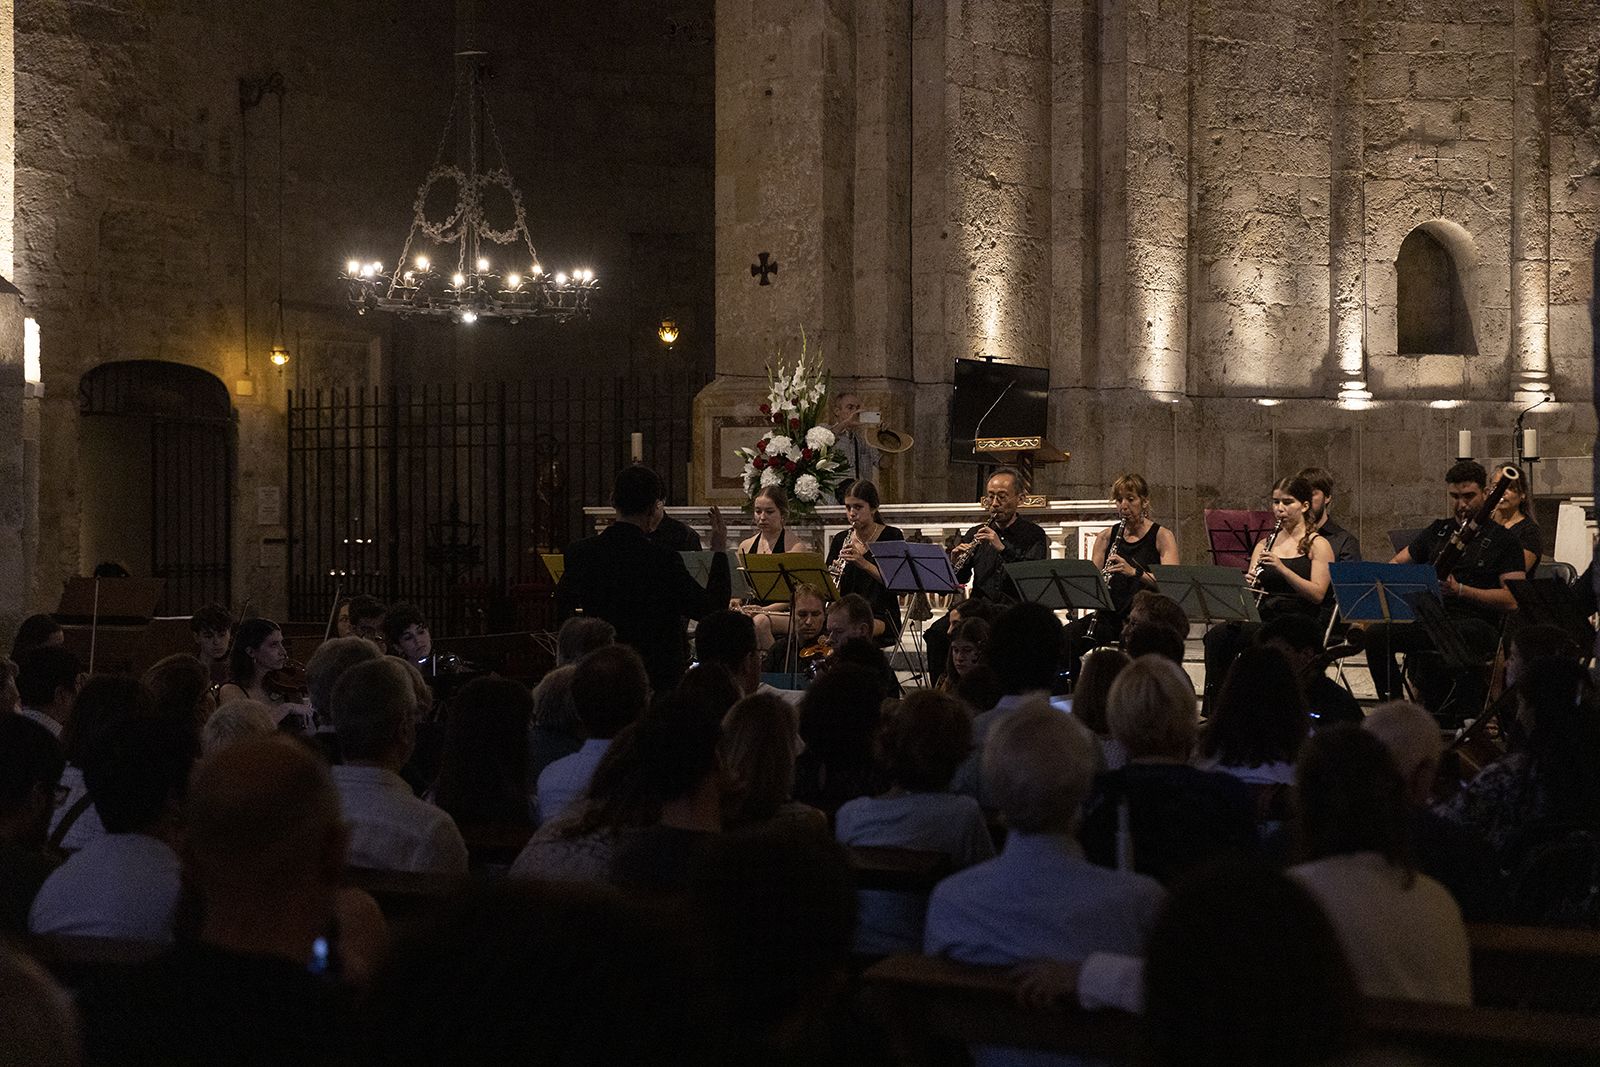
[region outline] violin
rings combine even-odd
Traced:
[[[260,687],[275,700],[284,703],[303,704],[308,702],[309,692],[305,667],[297,661],[290,659],[285,661],[284,666],[267,672],[262,678]]]
[[[829,659],[835,650],[831,647],[827,634],[820,634],[813,644],[801,648],[797,654],[797,673],[803,673],[809,678],[814,679],[829,666]]]

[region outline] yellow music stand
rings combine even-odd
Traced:
[[[754,599],[760,602],[773,603],[790,601],[795,586],[808,584],[822,591],[826,599],[830,603],[838,599],[840,594],[825,564],[821,554],[813,552],[792,552],[773,554],[746,553],[744,557],[745,571]]]
[[[540,558],[555,583],[559,584],[565,569],[564,553],[541,553]]]

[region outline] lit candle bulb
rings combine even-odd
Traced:
[[[430,265],[429,260],[426,256],[420,255],[416,257],[415,264],[417,270],[422,271],[427,271]]]
[[[452,283],[456,288],[460,288],[464,286],[466,280],[464,275],[458,272],[452,276]]]
[[[507,276],[506,283],[508,288],[514,290],[519,288],[522,280],[519,274],[514,273]]]
[[[480,272],[486,272],[490,269],[490,264],[487,258],[480,257],[477,261],[477,270]]]
[[[562,272],[558,272],[555,276],[555,283],[559,286],[564,286],[567,282],[567,275]]]
[[[361,269],[361,265],[359,261],[352,259],[347,262],[347,272],[353,276],[359,274]]]

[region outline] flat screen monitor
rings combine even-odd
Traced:
[[[950,410],[950,462],[956,463],[993,464],[993,459],[974,452],[974,437],[1023,436],[1044,436],[1047,432],[1048,370],[995,361],[960,359],[955,361],[954,385]]]

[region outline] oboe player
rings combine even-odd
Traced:
[[[1287,614],[1322,615],[1331,583],[1329,565],[1334,559],[1329,541],[1315,529],[1312,519],[1312,486],[1299,476],[1281,479],[1273,488],[1272,507],[1277,524],[1274,534],[1255,543],[1247,573],[1262,595],[1258,609],[1264,623]],[[1205,635],[1205,686],[1207,701],[1219,689],[1232,662],[1254,637],[1257,625],[1235,622],[1216,623]]]
[[[967,531],[961,540],[961,546],[969,550],[957,570],[958,581],[972,580],[971,597],[1014,604],[1019,598],[1016,587],[1005,570],[1006,563],[1045,559],[1049,540],[1041,526],[1018,515],[1024,489],[1020,475],[1015,469],[1002,467],[996,470],[988,479],[983,503],[992,518]],[[949,619],[947,614],[928,628],[925,634],[929,669],[940,674],[947,659]],[[939,680],[936,673],[929,683]]]
[[[1486,660],[1494,654],[1504,614],[1516,609],[1515,601],[1505,583],[1525,576],[1525,559],[1521,543],[1511,531],[1485,516],[1477,535],[1441,585],[1447,622],[1473,656]],[[1432,563],[1456,527],[1481,511],[1488,498],[1486,468],[1473,460],[1462,460],[1444,474],[1454,516],[1436,520],[1390,560],[1395,563]],[[1431,651],[1435,648],[1424,626],[1416,623],[1376,623],[1367,628],[1367,662],[1379,700],[1391,700],[1402,694],[1402,677],[1395,654]],[[1411,672],[1424,706],[1437,715],[1446,712],[1445,700],[1465,712],[1482,705],[1484,680],[1475,676],[1452,678],[1434,656],[1418,657]]]
[[[1075,679],[1079,660],[1089,648],[1118,641],[1132,598],[1142,589],[1160,589],[1151,568],[1156,564],[1175,565],[1181,561],[1174,533],[1152,520],[1148,484],[1140,474],[1131,472],[1122,475],[1111,485],[1110,500],[1117,510],[1118,522],[1097,534],[1091,553],[1094,563],[1105,573],[1114,611],[1097,611],[1068,625],[1064,632],[1069,658],[1069,668]]]

